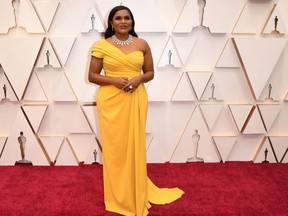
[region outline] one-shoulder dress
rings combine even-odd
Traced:
[[[124,215],[134,215],[141,216],[148,215],[148,210],[151,206],[150,203],[157,204],[166,204],[174,201],[181,197],[184,193],[180,188],[159,188],[153,184],[151,180],[147,177],[146,162],[146,123],[148,103],[147,93],[144,84],[140,84],[138,88],[132,93],[126,93],[112,85],[100,86],[98,93],[96,98],[103,157],[104,202],[106,210]],[[118,48],[104,39],[102,39],[95,43],[92,49],[91,56],[103,59],[103,69],[106,77],[126,77],[130,79],[141,74],[144,60],[144,55],[142,51],[135,51],[125,54]]]

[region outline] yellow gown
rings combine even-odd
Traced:
[[[148,210],[151,206],[150,203],[157,204],[167,204],[181,197],[185,193],[178,188],[159,188],[153,184],[151,180],[147,177],[146,164],[146,122],[148,103],[148,98],[144,84],[142,84],[132,93],[126,93],[112,85],[100,86],[97,97],[97,107],[100,129],[100,133],[102,142],[103,158],[104,201],[106,210],[127,216],[134,215],[141,216],[148,215]],[[93,46],[91,55],[98,58],[103,58],[103,69],[107,77],[126,77],[130,79],[141,73],[144,60],[144,56],[142,51],[134,51],[128,54],[124,54],[121,50],[108,42],[104,39],[101,39]]]

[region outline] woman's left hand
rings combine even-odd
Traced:
[[[123,88],[123,91],[126,92],[131,93],[135,91],[141,83],[141,75],[137,76],[133,78],[130,80],[129,81]]]

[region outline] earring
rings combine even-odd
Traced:
[[[111,28],[113,33],[114,29],[113,26]]]

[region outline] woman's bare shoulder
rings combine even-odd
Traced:
[[[149,45],[145,39],[141,38],[136,38],[135,41],[136,44],[139,48],[141,50],[144,52],[147,52],[149,49],[150,51],[150,49]]]
[[[140,45],[147,46],[148,46],[148,44],[146,40],[142,38],[136,38],[138,44],[139,43]]]

